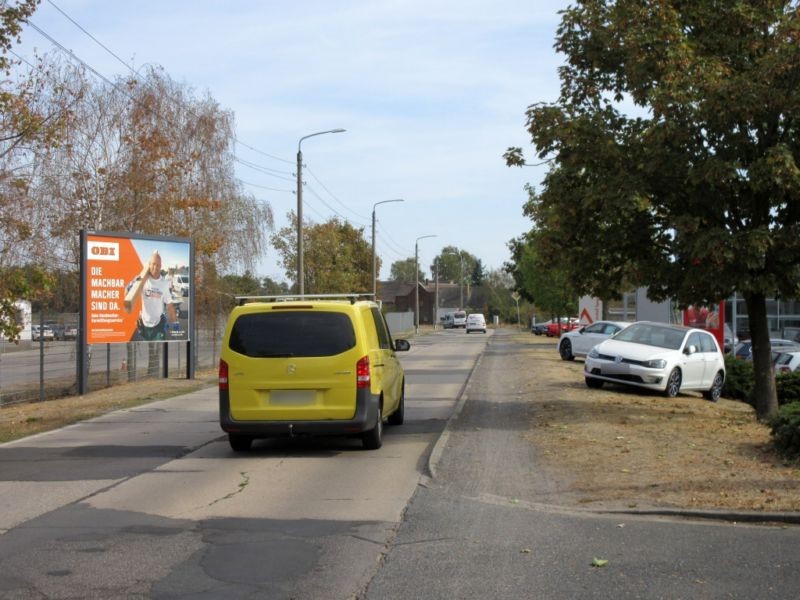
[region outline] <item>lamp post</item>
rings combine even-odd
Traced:
[[[315,136],[331,133],[337,133],[344,132],[345,129],[338,128],[336,129],[328,130],[314,133],[301,137],[298,143],[297,162],[297,271],[298,293],[304,295],[304,274],[303,255],[304,251],[302,229],[303,231],[303,214],[302,191],[302,156],[301,145],[303,140]]]
[[[463,294],[463,283],[464,277],[463,260],[463,256],[461,251],[459,248],[458,252],[458,256],[460,261],[460,279],[459,284],[460,304],[459,309],[464,309]],[[455,252],[451,250],[450,254],[455,254]]]
[[[376,218],[375,208],[380,204],[392,202],[401,202],[405,200],[397,198],[389,200],[379,201],[373,205],[372,218],[372,266],[373,300],[377,300],[377,285],[376,262],[376,242],[375,244],[376,236],[375,230]]]
[[[419,280],[418,275],[419,271],[418,264],[418,241],[422,239],[436,237],[436,235],[427,235],[416,238],[415,243],[415,318],[415,335],[418,335],[419,325]]]

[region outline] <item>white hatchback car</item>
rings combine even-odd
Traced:
[[[674,397],[682,391],[694,390],[703,392],[704,397],[715,402],[719,399],[725,378],[725,366],[723,354],[714,336],[705,330],[651,322],[638,322],[630,325],[613,338],[603,341],[592,349],[587,356],[584,365],[585,384],[592,388],[600,388],[605,381],[660,391],[669,397]]]
[[[480,313],[474,313],[467,316],[466,321],[465,329],[467,334],[473,331],[479,331],[485,334],[486,332],[486,323],[484,315]]]
[[[576,357],[585,357],[594,346],[607,339],[631,324],[628,322],[598,321],[597,322],[563,333],[557,345],[560,356],[564,360],[572,360]]]

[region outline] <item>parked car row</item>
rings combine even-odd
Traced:
[[[774,352],[800,351],[800,344],[794,341],[780,338],[771,338],[770,341],[771,350]],[[736,345],[734,352],[736,358],[747,360],[752,360],[752,340],[747,340]]]
[[[78,329],[76,325],[72,324],[63,325],[55,322],[47,322],[43,325],[31,324],[31,340],[36,341],[75,340],[77,337]]]
[[[563,332],[572,331],[580,326],[579,318],[574,317],[562,317],[559,319],[553,319],[539,323],[531,323],[531,332],[536,335],[545,335],[548,337],[559,337]]]

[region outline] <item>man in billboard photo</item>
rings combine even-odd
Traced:
[[[137,323],[137,333],[133,340],[157,341],[166,339],[166,331],[168,324],[177,324],[177,318],[170,284],[161,273],[162,261],[158,251],[153,251],[146,266],[138,276],[126,286],[126,294],[124,304],[124,310],[130,314],[140,294],[142,298],[141,312]]]

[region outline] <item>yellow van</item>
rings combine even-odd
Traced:
[[[404,421],[404,371],[395,353],[410,349],[408,340],[393,340],[377,303],[352,295],[242,297],[229,318],[224,335],[219,367],[219,399],[221,428],[227,433],[233,451],[248,451],[256,438],[303,435],[358,435],[366,449],[381,448],[384,421],[396,426]]]

